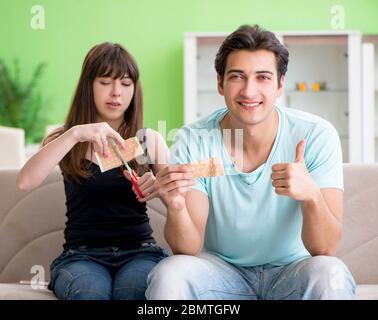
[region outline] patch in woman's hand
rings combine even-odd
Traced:
[[[117,167],[124,165],[123,164],[113,148],[111,146],[109,149],[109,154],[106,158],[103,155],[96,152],[95,153],[96,158],[101,171],[104,172]],[[119,150],[123,157],[127,162],[143,154],[143,150],[137,138],[133,137],[125,140],[125,150],[117,143]],[[111,144],[109,141],[109,147]]]

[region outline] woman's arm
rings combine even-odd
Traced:
[[[21,170],[17,178],[16,184],[19,189],[25,191],[29,191],[39,186],[54,168],[73,147],[76,143],[88,141],[92,143],[95,151],[103,153],[104,155],[108,153],[108,146],[107,137],[111,137],[117,140],[122,145],[124,145],[124,141],[120,135],[105,122],[101,123],[89,124],[75,126],[68,130],[57,138],[42,147],[36,154],[31,157]]]
[[[39,186],[61,160],[77,142],[74,135],[74,130],[71,128],[60,136],[44,146],[34,155],[30,159],[23,167],[17,177],[16,185],[19,189],[25,191],[29,191]]]

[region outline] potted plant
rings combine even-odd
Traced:
[[[46,64],[42,62],[37,65],[32,74],[31,79],[27,82],[20,78],[20,70],[18,61],[16,58],[13,63],[13,74],[9,69],[4,62],[0,59],[0,125],[25,129],[25,139],[26,143],[40,143],[44,134],[44,129],[47,122],[46,115],[42,112],[44,105],[41,92],[38,88],[38,84],[45,70]]]

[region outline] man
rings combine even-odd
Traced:
[[[165,237],[175,255],[164,260],[155,267],[148,278],[147,299],[353,299],[355,291],[355,281],[346,266],[338,259],[332,256],[335,252],[342,233],[342,199],[343,185],[341,148],[337,132],[330,123],[316,116],[296,110],[275,106],[275,99],[282,94],[288,61],[288,52],[272,33],[257,26],[242,26],[225,39],[217,54],[215,62],[219,93],[224,96],[227,107],[182,129],[178,135],[171,154],[173,164],[156,174],[156,187],[168,210]],[[194,179],[185,163],[208,158],[216,156],[222,160],[226,174],[222,177]],[[242,144],[234,141],[242,131]]]

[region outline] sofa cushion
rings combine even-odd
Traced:
[[[378,285],[357,285],[356,292],[356,299],[359,300],[378,300]]]
[[[19,170],[0,170],[0,241],[1,245],[0,256],[0,284],[0,299],[49,299],[55,296],[48,290],[33,290],[30,286],[17,284],[21,280],[31,280],[42,269],[44,274],[39,274],[39,281],[49,281],[49,267],[52,261],[62,249],[65,217],[64,190],[60,172],[57,167],[39,187],[28,193],[17,190],[15,182]],[[345,191],[344,196],[344,233],[337,254],[348,266],[359,285],[357,289],[357,299],[378,299],[378,169],[378,164],[364,165],[344,164]],[[165,207],[159,199],[153,199],[147,203],[153,234],[159,245],[168,249],[168,245],[164,239],[163,232],[166,213]]]
[[[60,252],[64,241],[63,230],[66,220],[65,213],[64,188],[60,171],[57,167],[39,187],[29,192],[24,192],[17,190],[15,181],[19,170],[0,170],[0,198],[1,202],[0,213],[0,242],[2,246],[0,253],[0,282],[17,282],[21,280],[30,280],[40,269],[39,279],[44,282],[49,280],[49,268],[52,261]],[[160,246],[170,251],[163,235],[163,230],[166,214],[166,210],[160,199],[153,199],[147,203],[147,210],[153,231],[153,235]]]
[[[25,285],[14,283],[9,283],[5,284],[0,284],[0,300],[57,300],[56,296],[49,290],[46,287],[42,288],[34,289],[29,285]],[[356,300],[378,300],[378,285],[358,285],[356,291]]]
[[[0,283],[0,300],[57,300],[56,296],[52,292],[45,287],[36,289],[37,288],[33,289],[30,285],[26,285],[15,283]]]
[[[0,253],[0,282],[17,282],[21,280],[30,280],[34,276],[33,269],[42,270],[44,274],[40,274],[40,281],[49,281],[49,265],[62,249],[63,237],[63,229],[65,222],[65,211],[64,192],[61,173],[57,169],[44,181],[42,185],[30,192],[19,191],[16,187],[16,179],[18,170],[0,170],[0,200],[1,204],[0,213],[0,242],[2,246]]]
[[[343,235],[336,255],[348,266],[358,284],[378,284],[378,164],[344,164],[343,168],[344,172],[344,188],[345,186],[344,196]]]

